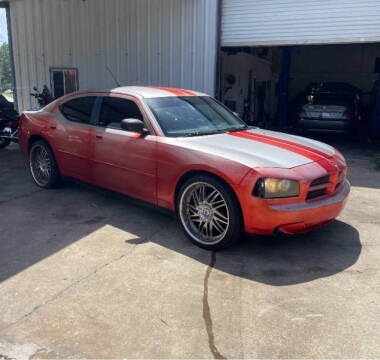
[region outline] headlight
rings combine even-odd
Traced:
[[[280,198],[295,197],[299,196],[299,183],[296,181],[283,179],[265,178],[260,178],[257,182],[253,191],[254,195],[262,198],[269,199]]]

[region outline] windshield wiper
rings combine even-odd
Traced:
[[[225,133],[228,131],[226,130],[216,130],[218,131],[206,132],[192,132],[182,136],[183,137],[188,137],[201,136],[217,134]]]
[[[249,125],[239,128],[229,129],[228,132],[236,132],[246,130],[250,128],[251,128],[251,126],[247,126]]]

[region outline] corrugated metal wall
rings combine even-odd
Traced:
[[[18,102],[20,110],[28,109],[34,104],[29,94],[32,87],[36,85],[40,88],[45,84],[51,85],[49,67],[76,67],[79,72],[79,89],[111,88],[116,84],[107,70],[107,65],[123,85],[143,84],[179,87],[203,91],[210,94],[214,92],[217,33],[217,0],[10,0],[10,8]]]
[[[303,44],[346,43],[380,41],[380,0],[375,0],[235,0],[223,0],[222,33],[222,46],[251,46],[270,45]]]

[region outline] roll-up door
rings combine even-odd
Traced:
[[[343,43],[376,42],[380,41],[380,0],[374,0],[235,0],[223,0],[222,31],[222,46],[266,46],[281,45]]]

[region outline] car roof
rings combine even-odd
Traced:
[[[77,97],[89,96],[90,95],[97,96],[97,94],[107,93],[110,94],[123,94],[132,96],[140,98],[155,98],[187,96],[210,96],[208,95],[197,91],[180,89],[176,88],[163,87],[149,86],[125,86],[111,89],[102,89],[83,90],[70,93],[64,96],[57,99],[47,106],[46,109],[50,110],[54,109],[61,104],[73,99]]]
[[[125,86],[123,87],[119,87],[109,90],[109,92],[129,95],[133,95],[145,98],[173,97],[184,96],[209,96],[203,93],[191,90],[187,90],[175,88],[166,87],[150,86]]]
[[[362,92],[356,87],[350,84],[339,82],[320,82],[318,83],[310,83],[307,88],[307,92],[320,93],[353,93],[358,93]]]

